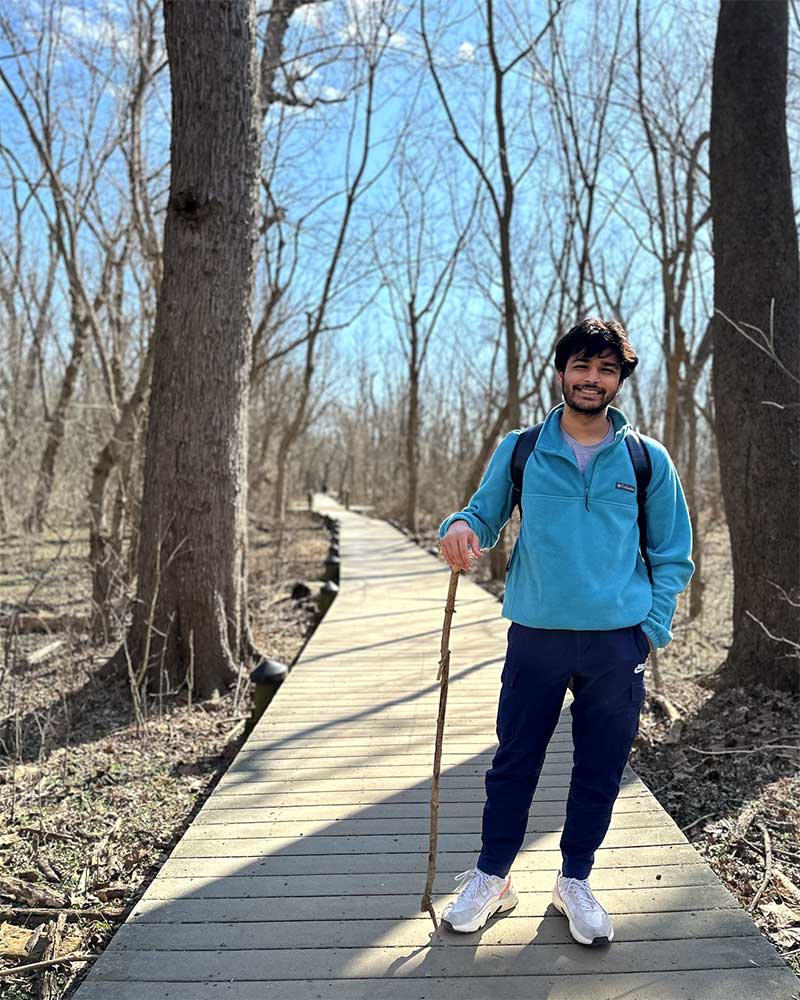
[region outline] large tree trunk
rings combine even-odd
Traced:
[[[145,456],[135,613],[126,644],[133,670],[144,674],[160,663],[173,686],[191,675],[198,696],[207,697],[234,681],[248,650],[246,583],[247,413],[255,244],[258,210],[259,134],[254,0],[229,0],[225,3],[192,3],[164,0],[165,30],[172,85],[171,181],[164,236],[164,268],[154,329],[154,365]],[[116,655],[125,662],[125,647]]]
[[[797,683],[797,650],[789,644],[800,642],[800,618],[787,601],[800,592],[800,391],[800,341],[797,334],[800,311],[800,269],[792,199],[786,116],[788,9],[786,1],[722,0],[714,59],[711,119],[710,171],[715,271],[713,382],[721,479],[731,543],[734,578],[733,640],[723,676],[732,683],[760,682],[795,690]],[[755,346],[744,334],[767,346],[754,326],[773,338],[774,358]]]

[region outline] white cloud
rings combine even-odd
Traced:
[[[107,11],[90,10],[71,4],[64,4],[61,8],[61,23],[66,35],[74,40],[86,40],[92,42],[98,42],[106,46],[115,46],[120,51],[128,53],[132,52],[134,47],[134,38],[131,30],[125,31],[121,24],[115,22]]]
[[[458,57],[463,61],[472,61],[475,53],[475,45],[467,41],[461,43],[458,49]]]
[[[327,9],[328,5],[324,3],[309,3],[298,8],[292,15],[292,24],[298,25],[305,28],[319,29],[323,28],[327,18]]]

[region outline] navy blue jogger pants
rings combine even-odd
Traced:
[[[605,837],[631,746],[638,730],[641,709],[645,696],[644,665],[649,652],[648,640],[639,625],[605,631],[584,631],[541,629],[512,623],[508,631],[508,648],[502,676],[497,721],[499,745],[485,778],[486,800],[483,814],[482,849],[477,865],[485,873],[506,876],[523,842],[530,808],[550,739],[556,726],[571,677],[574,700],[570,707],[574,753],[565,822],[560,843],[563,875],[587,879],[594,863],[594,853]]]

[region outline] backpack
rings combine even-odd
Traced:
[[[647,550],[647,531],[645,505],[648,486],[652,475],[652,464],[648,450],[636,431],[631,429],[625,439],[635,475],[637,487],[638,524],[640,539],[640,551],[652,586],[653,582],[652,569]],[[542,423],[527,429],[520,435],[515,443],[511,459],[512,499],[511,514],[517,505],[522,518],[522,490],[524,467],[535,446],[543,425]]]

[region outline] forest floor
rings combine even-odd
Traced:
[[[116,645],[97,648],[75,627],[55,635],[10,635],[0,628],[0,897],[0,971],[48,956],[55,946],[59,955],[101,952],[241,747],[250,698],[249,681],[236,705],[232,696],[187,705],[185,694],[154,700],[145,727],[134,724],[126,684],[113,689],[92,680]],[[715,691],[713,682],[730,640],[732,582],[726,530],[714,526],[707,535],[705,576],[708,582],[702,616],[690,623],[682,595],[674,623],[675,642],[657,655],[664,691],[681,712],[684,728],[678,742],[670,742],[667,720],[653,701],[646,702],[631,763],[742,906],[748,907],[764,883],[753,910],[753,919],[798,974],[800,970],[800,782],[797,765],[800,734],[800,698],[758,686]],[[305,511],[290,513],[285,550],[280,554],[263,516],[250,519],[250,603],[257,643],[275,658],[291,664],[320,619],[313,601],[290,600],[292,584],[319,579],[329,540],[322,522]],[[0,551],[0,617],[35,589],[35,602],[40,611],[76,615],[88,606],[87,538],[78,534],[71,538],[28,539],[7,536]],[[0,979],[0,999],[60,1000],[70,996],[89,964],[77,962],[22,976]],[[497,595],[503,587],[488,580],[488,558],[473,571],[475,580]],[[52,656],[36,664],[36,653],[58,637],[65,642]],[[432,525],[418,540],[427,549],[436,543]],[[54,907],[65,915],[54,921]]]
[[[702,613],[693,621],[688,620],[688,591],[679,597],[673,628],[673,643],[649,658],[646,679],[648,692],[630,762],[689,840],[745,909],[751,909],[753,920],[799,977],[800,971],[800,693],[777,692],[765,686],[721,687],[717,677],[732,639],[733,582],[728,534],[724,524],[711,524],[705,536],[704,565],[705,588]],[[664,712],[652,697],[654,657],[660,674],[662,692],[680,712],[682,731],[676,740]],[[469,572],[472,579],[500,598],[505,584],[491,580],[487,553]],[[423,522],[416,540],[426,550],[438,546],[437,524]]]
[[[100,953],[162,864],[240,748],[251,705],[251,682],[246,677],[236,700],[232,693],[215,700],[187,703],[186,692],[151,699],[145,725],[135,724],[127,682],[111,686],[96,675],[118,644],[96,647],[77,622],[59,633],[11,635],[0,627],[0,948],[0,971],[57,956]],[[281,553],[264,513],[251,517],[249,544],[249,603],[255,641],[272,658],[292,665],[320,618],[313,596],[299,601],[289,597],[294,582],[308,582],[313,593],[318,588],[330,539],[321,517],[294,509],[289,514]],[[88,535],[78,532],[66,537],[5,536],[0,552],[0,620],[23,601],[41,613],[80,615],[89,605]],[[60,1000],[71,995],[89,966],[78,961],[0,979],[0,999]],[[63,643],[40,663],[36,653],[59,638]]]

